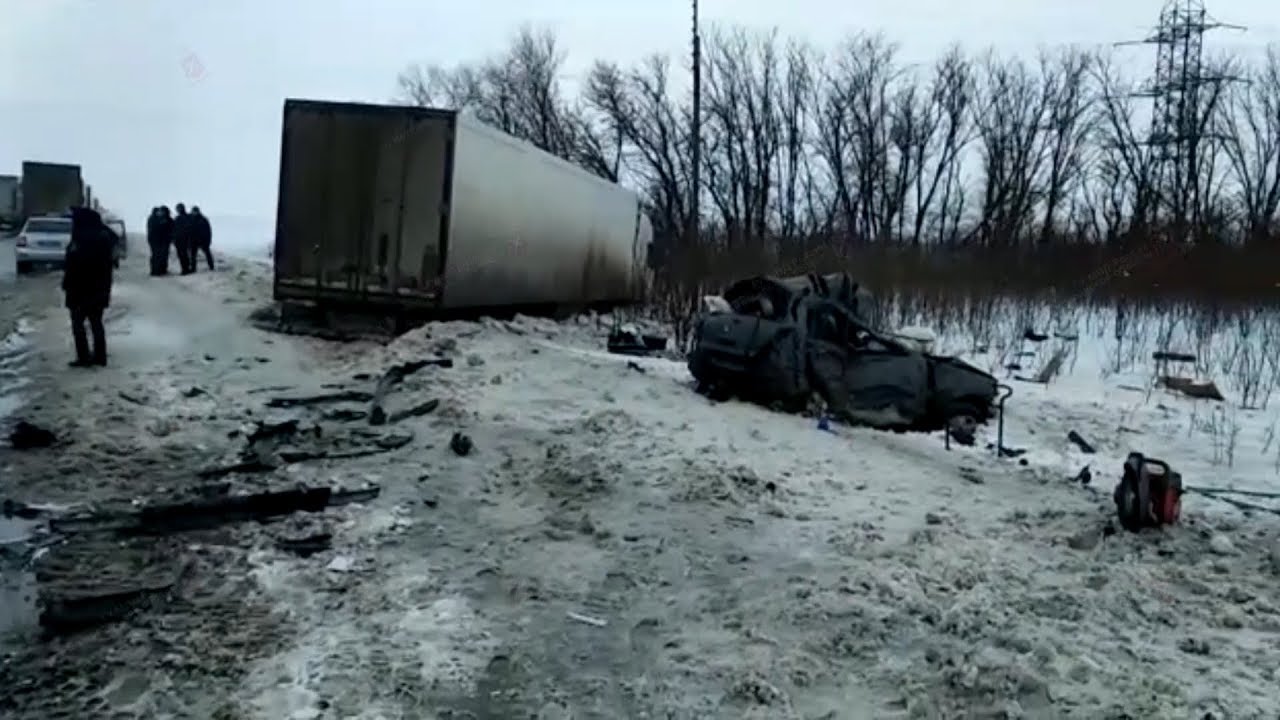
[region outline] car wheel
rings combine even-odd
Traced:
[[[32,263],[28,261],[17,261],[15,267],[15,272],[20,275],[29,274],[33,268]]]

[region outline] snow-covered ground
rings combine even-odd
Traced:
[[[693,393],[681,361],[613,356],[603,350],[608,321],[586,318],[564,323],[535,319],[429,325],[386,344],[334,343],[249,330],[244,317],[269,299],[269,267],[231,259],[220,272],[152,281],[136,266],[121,279],[113,319],[113,367],[100,373],[68,372],[61,311],[32,319],[37,386],[56,387],[24,412],[76,440],[55,452],[0,455],[0,493],[35,503],[175,494],[198,484],[193,471],[234,456],[239,441],[229,435],[252,420],[296,417],[334,439],[369,425],[323,417],[332,405],[293,413],[265,408],[270,397],[340,388],[367,390],[394,363],[444,354],[455,363],[414,373],[391,395],[391,411],[439,399],[435,412],[390,426],[414,439],[400,450],[362,458],[295,463],[276,475],[235,478],[239,489],[300,482],[384,487],[377,501],[280,522],[79,552],[83,571],[121,555],[144,565],[181,558],[194,566],[174,602],[138,613],[128,622],[16,652],[0,668],[0,710],[14,718],[105,716],[259,718],[890,718],[894,717],[1273,718],[1280,712],[1280,521],[1203,497],[1187,497],[1184,524],[1161,532],[1105,535],[1112,486],[1126,452],[1137,450],[1171,461],[1191,485],[1275,487],[1274,447],[1263,450],[1273,412],[1228,411],[1239,426],[1231,465],[1205,422],[1211,406],[1147,388],[1150,373],[1103,374],[1089,359],[1107,347],[1082,337],[1068,375],[1044,388],[1017,382],[1005,421],[1006,445],[1028,450],[1019,460],[993,457],[994,422],[974,448],[945,449],[941,437],[837,428],[735,402],[715,404]],[[331,532],[333,548],[304,559],[276,549],[277,538]],[[1074,429],[1099,450],[1086,457],[1065,438]],[[463,457],[450,448],[453,433],[468,435],[476,449]],[[1093,468],[1090,488],[1070,481],[1086,463]]]

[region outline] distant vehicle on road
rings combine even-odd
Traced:
[[[0,175],[0,231],[14,231],[21,223],[20,178],[12,175]]]
[[[115,217],[108,216],[104,218],[104,222],[109,229],[117,236],[114,253],[116,267],[118,268],[120,264],[127,256],[128,249],[127,242],[127,233],[124,221]]]
[[[17,237],[15,251],[15,270],[17,274],[27,274],[42,265],[60,267],[64,264],[66,249],[71,240],[72,219],[63,215],[43,215],[29,218]]]
[[[23,216],[27,218],[65,213],[69,208],[85,205],[85,189],[80,165],[71,164],[25,161],[22,166],[21,190],[23,211]]]

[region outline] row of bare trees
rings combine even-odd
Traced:
[[[1260,63],[1218,60],[1212,75],[1246,77],[1248,82],[1208,86],[1192,112],[1196,134],[1175,184],[1160,149],[1149,144],[1149,101],[1136,96],[1137,78],[1121,72],[1116,57],[1076,48],[1046,51],[1034,60],[952,49],[926,68],[905,64],[892,43],[877,35],[855,35],[829,53],[769,32],[723,29],[708,34],[704,46],[702,237],[723,247],[771,249],[790,243],[889,244],[1006,247],[1176,239],[1202,243],[1277,243],[1280,235],[1280,49],[1273,48]],[[678,244],[689,217],[691,103],[687,68],[658,55],[629,68],[603,60],[594,64],[573,95],[565,90],[564,55],[551,34],[525,28],[499,56],[455,67],[411,67],[398,78],[404,102],[457,107],[606,178],[632,185],[647,199],[658,239]]]

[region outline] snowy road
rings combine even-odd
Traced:
[[[190,495],[197,470],[234,459],[247,421],[293,417],[332,440],[379,430],[356,418],[362,404],[283,412],[265,407],[274,395],[368,388],[393,363],[445,354],[455,366],[422,370],[394,391],[391,412],[440,401],[432,413],[399,421],[385,431],[413,434],[407,447],[361,459],[298,461],[270,474],[233,476],[236,491],[303,483],[383,486],[379,500],[280,522],[150,540],[60,548],[63,580],[110,576],[110,567],[160,573],[179,560],[191,568],[174,600],[115,624],[18,652],[0,667],[0,714],[17,719],[91,716],[271,719],[362,718],[581,718],[1204,717],[1274,717],[1280,670],[1280,583],[1267,558],[1280,530],[1269,516],[1244,517],[1218,504],[1189,503],[1187,525],[1160,534],[1104,536],[1112,471],[1130,443],[1167,443],[1182,409],[1175,398],[1137,409],[1051,388],[1020,391],[1008,421],[1010,443],[1028,447],[1027,462],[997,461],[980,448],[945,451],[940,438],[849,429],[821,433],[811,421],[737,403],[712,404],[691,392],[682,364],[662,359],[629,360],[602,353],[604,329],[593,322],[448,323],[417,330],[386,346],[331,343],[249,330],[244,317],[269,298],[268,271],[245,262],[189,278],[148,279],[136,261],[121,273],[110,322],[112,366],[97,373],[65,368],[68,341],[54,286],[35,278],[21,293],[32,317],[32,376],[43,390],[24,411],[74,442],[53,452],[0,454],[8,492],[25,501],[61,503]],[[278,540],[327,532],[333,547],[305,559],[279,549]],[[1067,448],[1065,429],[1078,428],[1098,441],[1101,453],[1086,460]],[[1093,462],[1101,494],[1066,481],[1082,462]],[[463,458],[449,449],[455,431],[470,436],[476,450]],[[1116,422],[1140,427],[1122,436]]]

